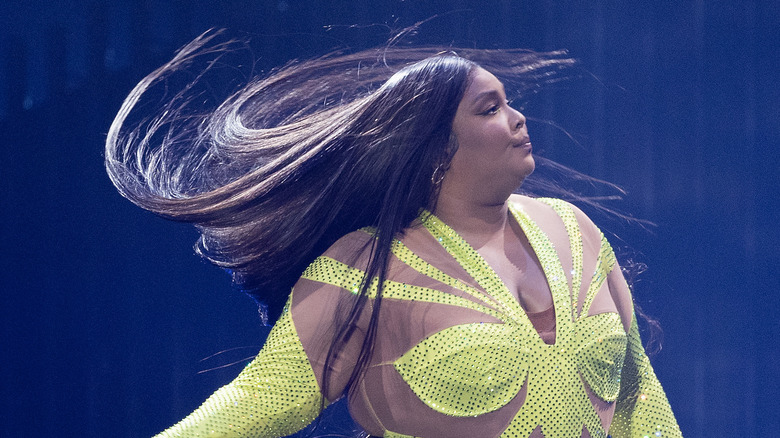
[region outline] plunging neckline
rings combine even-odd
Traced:
[[[561,311],[571,305],[571,297],[569,285],[556,250],[544,231],[520,208],[509,202],[509,212],[528,241],[540,265],[552,298],[556,321],[555,340],[552,344],[545,343],[529,318],[528,313],[521,305],[518,297],[512,293],[485,258],[460,235],[440,219],[431,213],[426,212],[421,219],[424,226],[442,246],[480,287],[484,293],[497,302],[510,319],[533,332],[537,340],[547,346],[557,346],[563,328],[567,327],[574,322],[564,316],[569,314]]]

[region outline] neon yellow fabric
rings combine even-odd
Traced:
[[[623,369],[624,378],[622,379],[617,408],[610,431],[611,438],[631,438],[676,437],[681,435],[670,408],[665,394],[642,347],[635,318],[629,333],[629,347]]]
[[[286,309],[271,331],[264,346],[257,356],[240,374],[236,379],[216,392],[194,412],[177,424],[156,437],[160,438],[187,437],[231,438],[236,437],[277,437],[292,434],[306,426],[318,415],[321,399],[319,386],[296,333],[289,311]]]
[[[589,323],[586,329],[580,330],[568,312],[556,312],[556,341],[554,345],[545,344],[537,334],[517,301],[482,257],[452,230],[433,216],[427,216],[423,223],[469,274],[481,284],[489,295],[496,298],[509,321],[503,324],[482,324],[453,327],[435,334],[396,361],[396,368],[417,395],[433,409],[453,416],[476,416],[502,407],[517,395],[523,385],[528,384],[528,397],[504,435],[528,437],[538,425],[547,437],[579,437],[584,424],[593,436],[605,435],[598,416],[589,399],[578,373],[580,364],[589,362],[590,357],[578,357],[578,353],[593,351],[591,345],[606,332],[623,331],[617,318],[600,318],[587,321],[605,321],[611,328]],[[559,309],[573,309],[569,287],[555,250],[540,229],[518,210],[512,212],[527,236],[544,270],[553,294],[554,308]],[[603,377],[617,379],[625,345],[625,335],[621,344],[619,334],[616,342],[608,344],[610,349],[597,348],[612,366],[588,375],[598,381],[596,388],[614,386],[614,382],[603,382]],[[597,339],[577,336],[578,333],[593,334]],[[581,261],[574,271],[581,272]]]
[[[418,397],[434,410],[452,416],[473,417],[504,407],[527,382],[529,395],[502,437],[527,437],[538,425],[546,437],[580,437],[584,425],[592,437],[608,436],[588,396],[583,381],[602,400],[613,402],[620,398],[611,433],[613,437],[681,436],[672,412],[646,357],[635,329],[628,338],[617,313],[605,313],[588,316],[589,306],[616,263],[612,248],[603,236],[597,266],[591,277],[584,303],[578,306],[554,249],[544,233],[528,216],[513,207],[512,212],[525,233],[542,265],[553,295],[555,310],[571,308],[571,312],[556,311],[556,342],[552,345],[543,343],[517,301],[482,257],[451,229],[432,215],[422,215],[423,224],[488,294],[482,293],[419,259],[398,240],[393,248],[393,255],[419,272],[478,298],[482,305],[435,290],[388,280],[384,285],[384,298],[432,302],[465,307],[483,312],[500,320],[500,324],[467,324],[454,326],[431,335],[395,361],[394,366]],[[363,272],[333,259],[321,257],[304,273],[303,277],[357,291]],[[582,246],[581,235],[572,209],[564,201],[545,199],[561,217],[569,235],[573,258],[573,288],[578,291],[582,276]],[[627,349],[630,354],[627,370],[622,371]],[[385,437],[405,437],[388,430]],[[373,298],[376,293],[376,280],[368,295]],[[643,372],[636,373],[635,361]]]
[[[470,285],[429,264],[398,240],[391,249],[396,259],[425,278],[458,290],[461,296],[416,284],[409,284],[392,277],[384,283],[383,299],[409,303],[432,303],[479,312],[495,322],[457,324],[430,334],[388,364],[420,401],[444,418],[475,419],[503,408],[525,390],[525,399],[517,412],[509,411],[508,424],[501,437],[529,437],[536,428],[547,438],[580,438],[584,427],[593,438],[608,436],[589,396],[589,391],[605,402],[616,402],[616,410],[609,433],[613,438],[682,437],[676,421],[642,347],[635,319],[627,336],[618,313],[588,314],[594,299],[617,262],[611,248],[603,236],[594,271],[583,273],[583,240],[573,209],[561,200],[545,200],[563,220],[572,253],[571,287],[552,243],[538,225],[516,207],[509,208],[540,261],[552,293],[556,324],[555,343],[545,344],[516,299],[485,260],[456,233],[431,214],[421,215],[423,225],[479,286]],[[200,409],[160,436],[245,436],[274,437],[292,433],[316,417],[320,399],[318,384],[288,311],[284,313],[257,359],[231,384],[219,390]],[[365,272],[333,258],[321,256],[302,274],[302,279],[357,294]],[[409,438],[413,436],[385,430],[385,438]],[[368,297],[376,298],[377,282],[374,278]],[[587,292],[580,303],[578,292],[583,286]]]

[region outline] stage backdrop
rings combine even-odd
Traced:
[[[544,155],[625,187],[628,193],[620,208],[657,224],[647,229],[597,217],[597,222],[617,235],[612,242],[632,259],[649,267],[636,281],[636,301],[662,324],[663,348],[652,360],[686,436],[775,436],[780,428],[780,334],[778,264],[778,184],[780,8],[775,0],[707,2],[703,0],[663,1],[450,1],[154,0],[71,1],[7,0],[0,4],[0,270],[0,437],[66,436],[99,437],[147,437],[183,417],[219,386],[228,382],[261,347],[265,334],[252,301],[231,288],[228,276],[198,259],[191,249],[197,235],[191,227],[164,221],[133,206],[114,191],[102,167],[102,145],[113,115],[133,85],[195,36],[212,27],[225,27],[238,36],[251,38],[257,72],[337,48],[356,49],[380,45],[396,30],[431,17],[411,42],[485,48],[568,49],[587,73],[574,83],[540,96],[525,109],[535,148]],[[346,429],[344,412],[336,412],[332,429]],[[554,121],[564,132],[538,120]]]

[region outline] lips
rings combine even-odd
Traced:
[[[525,148],[530,150],[532,147],[532,143],[531,145],[530,139],[526,138],[515,144],[513,146],[517,148]]]

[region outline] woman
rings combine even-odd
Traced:
[[[294,433],[316,418],[323,406],[346,395],[352,417],[371,435],[389,437],[606,437],[680,436],[676,421],[640,343],[629,289],[603,235],[582,212],[564,201],[512,194],[535,168],[525,117],[509,106],[504,86],[491,72],[458,55],[427,50],[384,50],[380,67],[363,67],[375,52],[333,56],[288,66],[246,87],[204,117],[190,110],[191,98],[179,93],[168,101],[158,117],[125,133],[128,116],[148,89],[195,59],[211,37],[202,37],[136,87],[113,124],[107,143],[107,169],[121,193],[139,205],[173,219],[195,222],[203,233],[197,249],[214,263],[231,269],[237,281],[267,305],[268,314],[277,321],[261,353],[233,382],[216,392],[202,407],[160,436],[280,436]],[[528,92],[571,62],[557,54],[467,51],[469,55],[510,80],[516,90]],[[393,66],[415,57],[419,60],[396,71]]]

